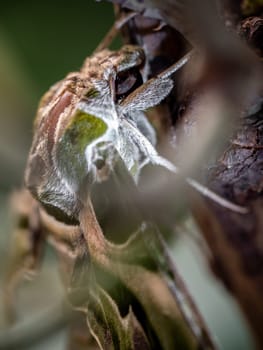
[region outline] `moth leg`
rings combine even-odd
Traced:
[[[6,273],[4,283],[4,304],[6,320],[7,324],[13,324],[16,318],[15,313],[14,297],[16,289],[23,279],[33,274],[37,269],[41,260],[43,250],[44,234],[41,225],[39,213],[39,206],[35,200],[31,196],[28,191],[24,190],[13,194],[11,200],[11,209],[13,212],[15,227],[10,249],[10,256],[8,260]]]

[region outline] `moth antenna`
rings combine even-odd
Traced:
[[[228,200],[217,194],[213,191],[211,190],[207,187],[201,184],[197,181],[189,177],[186,177],[185,180],[188,185],[189,185],[204,196],[208,198],[223,207],[240,214],[246,214],[250,211],[247,207],[240,206]],[[172,163],[164,158],[158,156],[156,160],[157,160],[157,163],[165,167],[174,173],[179,174],[180,170]]]
[[[201,184],[195,180],[191,178],[186,178],[186,182],[204,196],[210,199],[221,206],[235,212],[242,214],[247,214],[250,210],[246,207],[240,206],[228,200],[217,194],[213,191],[211,190],[207,187]]]

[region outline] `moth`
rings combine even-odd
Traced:
[[[51,215],[65,222],[77,222],[79,211],[85,200],[83,194],[95,183],[102,182],[114,168],[120,158],[132,178],[136,183],[144,166],[149,163],[159,165],[174,173],[178,172],[176,166],[158,154],[155,148],[156,144],[155,131],[145,116],[144,111],[159,104],[169,93],[173,87],[172,74],[182,67],[190,58],[192,53],[188,54],[175,64],[155,77],[147,81],[143,80],[143,69],[145,62],[145,56],[143,50],[139,47],[127,45],[117,51],[103,50],[87,58],[79,72],[70,73],[66,78],[56,84],[45,94],[40,103],[34,126],[34,137],[27,164],[25,176],[25,182],[26,186],[32,194]],[[244,208],[237,206],[218,196],[188,177],[186,181],[204,195],[235,211],[244,212]]]

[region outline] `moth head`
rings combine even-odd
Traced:
[[[120,56],[122,59],[119,64],[116,68],[116,74],[114,84],[114,92],[115,102],[120,102],[125,99],[128,95],[134,91],[143,84],[142,72],[145,62],[145,58],[144,51],[140,48],[135,46],[125,45],[119,52]]]
[[[86,60],[81,70],[81,74],[88,79],[91,84],[92,82],[99,93],[100,97],[105,96],[108,92],[115,103],[119,103],[138,87],[143,84],[143,79],[141,73],[145,63],[145,56],[144,51],[139,47],[130,45],[126,45],[117,51],[104,50],[95,54]],[[95,95],[89,97],[93,97]]]

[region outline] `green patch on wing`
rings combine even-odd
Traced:
[[[107,125],[101,118],[85,113],[81,111],[77,111],[75,115],[67,126],[62,137],[60,138],[57,149],[57,163],[60,171],[67,181],[69,181],[74,184],[80,184],[85,176],[87,175],[87,167],[85,155],[85,151],[86,147],[105,133],[107,129]]]

